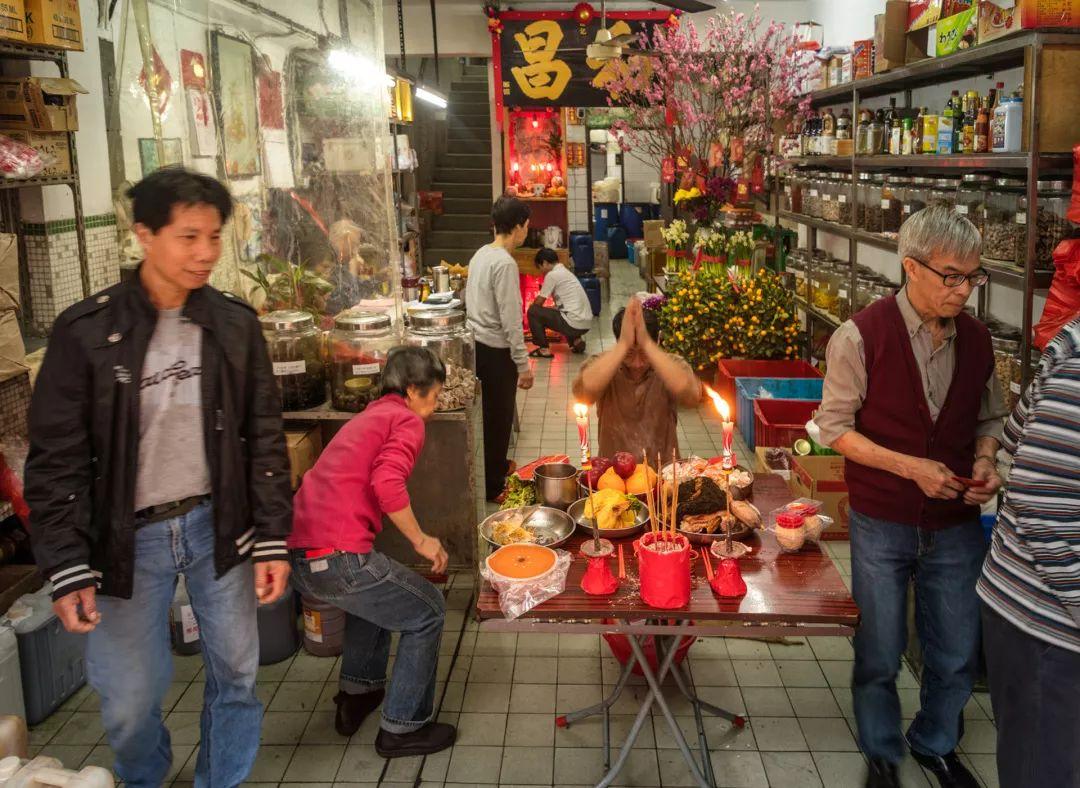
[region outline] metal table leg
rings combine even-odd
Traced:
[[[604,762],[605,768],[610,768],[610,708],[618,699],[625,688],[636,662],[628,660],[622,669],[619,679],[612,692],[601,702],[580,710],[557,716],[555,722],[557,727],[568,727],[573,723],[592,715],[603,713],[603,738]]]

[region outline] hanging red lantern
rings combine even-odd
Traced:
[[[586,2],[579,2],[573,9],[571,13],[573,18],[582,26],[589,24],[595,16],[596,12],[590,4]]]

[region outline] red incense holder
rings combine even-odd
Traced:
[[[640,593],[643,600],[648,606],[664,609],[680,608],[688,604],[691,594],[690,545],[685,536],[654,533],[646,533],[634,544],[637,553],[640,583]],[[657,550],[650,548],[654,544],[659,544],[667,549]]]
[[[611,571],[608,564],[608,556],[589,557],[587,567],[581,582],[581,587],[584,592],[591,595],[606,595],[614,593],[617,589],[619,584],[617,577]]]
[[[710,585],[717,596],[735,598],[744,596],[747,592],[747,587],[742,577],[738,560],[733,558],[724,558],[719,561]]]

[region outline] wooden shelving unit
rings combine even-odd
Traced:
[[[1080,32],[1041,30],[1027,31],[941,58],[932,58],[859,81],[816,91],[809,95],[813,107],[848,104],[857,119],[861,100],[892,94],[903,94],[903,108],[912,109],[912,89],[978,76],[1006,68],[1023,67],[1025,100],[1024,135],[1029,150],[1014,154],[871,156],[814,156],[789,159],[791,166],[841,171],[853,175],[849,198],[854,205],[857,174],[865,171],[1023,172],[1026,180],[1026,196],[1033,215],[1038,205],[1037,180],[1052,173],[1068,173],[1071,169],[1071,154],[1040,152],[1040,111],[1034,103],[1042,93],[1041,56],[1045,47],[1080,49]],[[1050,286],[1051,273],[1035,268],[1037,232],[1027,232],[1026,265],[1020,268],[984,258],[983,265],[991,274],[991,283],[1021,288],[1023,294],[1021,358],[1025,385],[1029,382],[1034,293]],[[855,299],[859,244],[894,252],[898,246],[896,240],[839,224],[779,210],[779,199],[774,219],[807,226],[809,248],[817,247],[817,232],[827,232],[848,240],[851,271],[849,298]],[[819,311],[802,299],[796,299],[808,316],[808,334],[812,335],[814,323],[836,326],[836,318]],[[990,285],[979,291],[979,314],[986,314]]]

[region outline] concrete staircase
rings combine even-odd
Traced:
[[[492,181],[490,122],[490,107],[486,65],[467,65],[461,80],[453,83],[448,97],[446,153],[440,156],[431,189],[443,193],[444,215],[434,217],[432,231],[427,239],[424,255],[424,266],[438,265],[441,259],[451,263],[466,264],[479,247],[491,241],[490,220]]]

